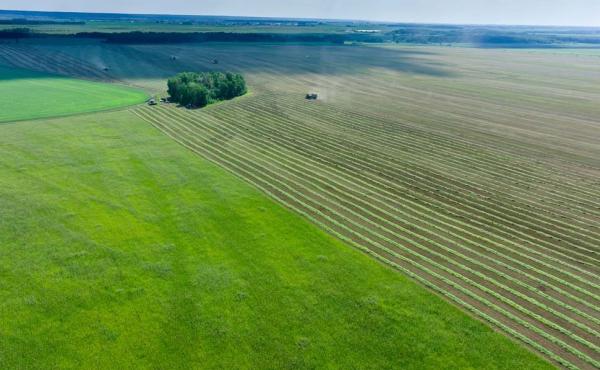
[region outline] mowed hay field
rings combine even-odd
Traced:
[[[180,70],[222,69],[245,73],[252,92],[247,96],[198,111],[189,111],[170,106],[136,108],[131,111],[186,147],[229,170],[344,241],[372,254],[565,368],[600,368],[600,62],[598,52],[585,50],[519,50],[413,47],[204,44],[168,46],[114,46],[90,43],[86,45],[5,46],[14,56],[9,62],[31,68],[48,69],[59,60],[74,65],[67,73],[84,76],[94,66],[111,65],[111,77],[154,91],[163,91],[165,78]],[[321,100],[310,103],[303,98],[308,91],[318,92]],[[219,66],[209,63],[217,57]]]
[[[4,122],[67,115],[85,112],[93,112],[137,104],[144,101],[148,96],[145,92],[128,87],[80,80],[28,70],[9,68],[0,66],[0,95],[4,98],[0,99],[0,123]]]
[[[184,148],[130,112],[124,111],[0,125],[0,369],[205,369],[210,368],[255,369],[371,368],[436,369],[452,368],[549,369],[550,364],[460,311],[400,274],[340,242],[239,179]]]

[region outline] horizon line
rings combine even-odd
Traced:
[[[436,25],[459,26],[484,26],[531,27],[577,28],[600,29],[600,25],[569,25],[547,24],[531,24],[509,23],[468,23],[436,22],[415,22],[383,20],[352,19],[338,18],[321,18],[301,17],[279,16],[230,15],[220,14],[193,14],[171,13],[134,13],[112,12],[88,11],[41,10],[13,9],[0,9],[0,12],[46,13],[79,14],[118,15],[141,16],[156,16],[179,17],[209,17],[220,18],[243,19],[269,20],[300,21],[318,21],[341,22],[352,22],[356,23],[360,22],[377,24],[406,25]]]

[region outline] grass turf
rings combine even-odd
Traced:
[[[547,363],[401,275],[331,237],[235,177],[182,148],[128,112],[114,112],[0,126],[0,344],[0,368],[366,368],[529,368],[550,368]]]
[[[78,113],[99,111],[143,102],[148,97],[144,92],[123,86],[80,80],[24,70],[4,67],[0,66],[0,95],[4,98],[0,99],[0,122],[42,118],[68,115]]]

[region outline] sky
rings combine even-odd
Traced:
[[[584,26],[600,26],[600,0],[358,0],[168,0],[103,0],[99,1],[75,0],[0,0],[0,9],[9,10],[78,11],[88,12],[182,14],[308,18],[326,18],[426,23],[486,24],[561,25]]]

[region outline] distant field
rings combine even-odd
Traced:
[[[5,67],[0,66],[0,117],[0,122],[68,115],[77,113],[99,111],[143,102],[147,96],[144,92],[130,88],[103,83],[78,80],[43,73]]]
[[[68,74],[83,77],[103,64],[111,67],[108,77],[155,92],[164,91],[165,78],[181,70],[230,70],[246,75],[252,94],[202,110],[189,111],[170,106],[136,108],[131,111],[189,149],[232,172],[351,245],[368,250],[406,274],[563,367],[589,369],[600,367],[600,58],[595,50],[520,50],[435,47],[220,44],[160,46],[136,46],[69,43],[0,46],[12,54],[11,63],[33,69],[53,71],[54,66],[69,64]],[[303,96],[310,91],[318,92],[321,100],[308,103]]]
[[[169,369],[368,368],[438,369],[448,368],[547,369],[550,365],[399,274],[328,235],[227,172],[193,154],[129,112],[112,112],[44,121],[26,122],[0,126],[0,367],[4,369],[86,369],[127,368]]]

